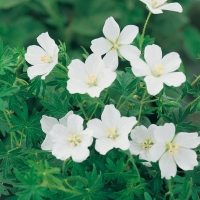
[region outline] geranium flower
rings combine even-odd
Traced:
[[[123,57],[127,60],[130,61],[135,55],[138,56],[140,55],[140,50],[136,47],[132,45],[131,44],[138,33],[138,27],[134,25],[131,25],[125,26],[121,33],[120,34],[120,30],[119,26],[113,17],[109,17],[105,22],[103,29],[103,33],[105,37],[106,38],[102,37],[92,40],[91,50],[95,53],[97,53],[101,55],[106,54],[103,59],[106,63],[106,67],[108,67],[113,71],[117,69],[118,65],[118,56]]]
[[[167,3],[166,4],[167,0],[139,0],[144,3],[153,14],[160,14],[164,12],[161,10],[166,10],[173,11],[181,13],[183,11],[182,6],[178,3]]]
[[[88,122],[87,125],[89,128],[93,130],[93,136],[98,139],[96,139],[95,148],[100,154],[104,155],[110,150],[114,148],[119,148],[123,150],[127,150],[129,147],[129,142],[128,135],[130,132],[132,128],[137,122],[136,118],[134,117],[122,117],[120,116],[120,112],[113,106],[115,105],[106,105],[103,112],[101,116],[101,120],[97,119],[93,119]]]
[[[40,46],[33,45],[28,47],[27,49],[27,53],[25,55],[25,60],[33,66],[28,68],[27,73],[29,78],[32,79],[39,75],[43,75],[41,77],[41,79],[45,79],[45,78],[52,70],[58,62],[58,55],[59,49],[55,42],[54,41],[49,35],[47,31],[46,33],[43,33],[37,37],[37,40],[40,45]]]
[[[170,179],[170,178],[175,176],[177,172],[177,164],[181,169],[186,170],[193,170],[194,166],[198,165],[197,156],[194,150],[190,150],[196,148],[200,143],[200,137],[198,137],[198,133],[189,133],[181,132],[175,135],[175,127],[173,123],[167,123],[163,125],[165,126],[161,126],[155,129],[154,134],[156,141],[156,143],[149,151],[151,155],[151,160],[155,163],[158,159],[159,161],[159,165],[161,172],[161,177],[163,178]]]
[[[67,158],[72,157],[73,161],[77,162],[81,162],[85,160],[86,160],[90,153],[88,148],[92,143],[93,139],[92,134],[93,136],[93,131],[88,128],[87,127],[84,131],[83,126],[83,118],[77,115],[73,114],[72,114],[68,116],[66,126],[59,124],[54,125],[50,132],[51,138],[54,143],[52,150],[52,154],[58,159],[63,160],[69,159]]]
[[[181,61],[179,54],[174,52],[168,54],[162,58],[162,51],[160,47],[156,45],[149,45],[145,47],[144,55],[146,61],[145,63],[142,59],[135,57],[131,62],[132,70],[134,75],[138,77],[147,76],[144,78],[144,82],[145,80],[147,86],[147,90],[150,95],[156,95],[161,91],[163,87],[163,83],[164,83],[169,86],[179,87],[182,83],[186,81],[186,78],[183,72],[173,72],[176,70],[180,67]]]
[[[116,77],[116,73],[105,67],[105,64],[100,55],[92,54],[86,59],[85,64],[81,61],[78,59],[73,60],[69,66],[68,65],[69,72],[68,70],[68,75],[70,79],[67,82],[67,89],[71,94],[78,93],[83,94],[87,93],[92,97],[99,97],[100,94],[102,90],[110,86],[115,79]]]
[[[54,144],[51,138],[50,133],[50,132],[52,128],[55,124],[61,124],[66,126],[67,124],[67,120],[68,116],[69,116],[74,113],[71,111],[69,112],[62,118],[58,120],[55,118],[44,115],[43,115],[41,120],[40,121],[41,127],[43,132],[46,133],[46,136],[42,144],[41,145],[41,149],[44,150],[52,150],[53,144]]]
[[[150,161],[151,160],[150,157],[149,149],[156,143],[156,141],[154,137],[154,130],[155,130],[157,126],[153,124],[149,126],[148,129],[144,126],[138,126],[134,129],[131,132],[131,137],[132,141],[130,141],[130,147],[129,147],[131,154],[135,155],[139,155],[139,159]],[[149,167],[152,165],[148,162],[144,162],[143,164]]]

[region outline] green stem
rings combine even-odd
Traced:
[[[116,107],[118,110],[119,104],[120,106],[121,100],[122,100],[124,96],[122,95],[119,99],[118,103],[117,103]]]
[[[198,97],[186,106],[185,109],[186,109],[193,104],[200,99],[200,96]]]
[[[191,84],[193,87],[200,78],[200,75],[191,83]]]
[[[141,123],[140,122],[142,110],[144,103],[145,105],[144,99],[146,94],[146,90],[145,89],[143,96],[141,100],[139,113],[138,117],[138,121],[137,124]]]
[[[60,63],[57,63],[58,66],[63,70],[67,72],[68,72],[68,70],[65,66]]]
[[[69,158],[67,159],[63,162],[62,169],[62,174],[64,175],[65,166],[66,164],[69,160]]]
[[[142,33],[140,41],[140,46],[139,44],[140,48],[141,52],[142,50],[142,46],[144,41],[144,37],[147,25],[151,15],[152,14],[151,11],[150,11],[145,22]]]
[[[28,85],[28,83],[24,80],[17,77],[16,76],[16,81],[23,85]]]
[[[123,105],[137,92],[137,89],[136,89],[132,92],[134,93],[130,93],[132,94],[119,106],[118,104],[117,108],[118,106],[120,107],[116,109],[120,110]],[[123,94],[119,100],[120,102],[122,97],[123,99]]]
[[[86,120],[88,120],[88,118],[83,107],[81,103],[79,103],[79,106]]]
[[[166,180],[169,191],[168,194],[169,192],[170,198],[173,198],[173,194],[172,189],[171,179],[167,180]]]
[[[92,118],[96,111],[99,105],[99,103],[97,103],[95,108],[90,117],[89,116],[89,120]]]

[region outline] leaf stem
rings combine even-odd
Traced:
[[[23,85],[28,85],[28,83],[24,80],[17,77],[16,76],[16,81]]]
[[[197,97],[197,98],[188,104],[185,108],[186,109],[193,104],[200,99],[200,96]]]
[[[99,103],[97,103],[95,108],[90,117],[89,116],[89,120],[92,118],[96,111],[99,105]]]
[[[67,72],[68,72],[68,70],[65,66],[60,63],[57,63],[58,66],[63,70]]]
[[[191,84],[193,87],[200,78],[200,75],[191,83]]]
[[[170,195],[170,199],[174,198],[173,197],[172,187],[171,180],[171,179],[167,180],[166,179],[167,185],[169,190],[168,195]]]
[[[81,103],[79,101],[79,106],[86,120],[88,120],[88,118],[84,109]]]
[[[147,25],[151,15],[152,14],[151,11],[150,11],[145,22],[142,33],[139,46],[140,46],[140,50],[142,51],[142,46],[144,41],[144,37]]]
[[[146,95],[146,88],[143,95],[143,96],[141,100],[139,113],[138,117],[138,121],[137,124],[141,123],[140,122],[142,110],[143,106],[145,103],[144,101],[143,101]]]

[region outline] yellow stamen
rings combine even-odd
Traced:
[[[106,131],[106,133],[108,136],[108,138],[110,138],[114,140],[119,136],[117,132],[116,128],[110,129],[112,128],[108,128]]]
[[[45,63],[49,63],[53,62],[53,61],[52,57],[48,55],[45,55],[41,57],[41,61]]]
[[[69,139],[68,137],[68,141],[69,141],[71,146],[78,146],[81,142],[81,136],[76,134],[70,134]]]
[[[149,149],[153,146],[154,142],[152,140],[148,139],[142,142],[142,149],[145,151],[149,151]]]
[[[114,44],[112,48],[113,50],[117,50],[119,47],[120,46],[116,43],[117,44]]]
[[[152,0],[153,7],[155,8],[157,5],[157,0]]]
[[[164,72],[164,67],[161,65],[157,64],[157,66],[156,64],[152,71],[152,75],[156,77],[157,77],[161,76]]]
[[[172,143],[168,143],[170,144],[167,144],[168,151],[172,156],[173,154],[173,156],[178,154],[179,145],[176,145]]]
[[[97,86],[97,78],[92,74],[91,74],[87,77],[86,78],[86,83],[91,86]]]

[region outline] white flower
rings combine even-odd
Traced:
[[[139,159],[148,160],[146,161],[151,161],[150,156],[151,156],[149,152],[150,148],[156,143],[156,141],[154,137],[154,130],[155,130],[157,126],[153,124],[151,125],[150,125],[148,129],[144,126],[138,126],[134,129],[131,132],[131,137],[132,141],[130,141],[130,147],[129,147],[131,154],[135,155],[139,155]],[[143,164],[149,167],[152,165],[148,162],[143,163]]]
[[[156,141],[156,143],[149,151],[151,155],[151,159],[154,163],[155,162],[159,159],[159,165],[161,172],[161,177],[163,178],[170,179],[170,178],[175,176],[177,172],[177,164],[181,169],[186,170],[193,170],[194,166],[198,165],[197,156],[194,150],[190,150],[197,147],[200,143],[200,137],[198,137],[198,133],[189,133],[181,132],[175,135],[175,127],[173,123],[167,123],[163,126],[161,126],[155,129],[154,134]]]
[[[27,73],[30,79],[32,79],[37,76],[40,75],[42,75],[41,79],[45,79],[46,76],[51,72],[54,67],[58,62],[58,55],[59,49],[55,42],[54,41],[49,35],[47,31],[46,33],[43,33],[37,37],[37,40],[40,45],[40,46],[33,45],[28,47],[27,49],[27,53],[25,55],[25,60],[33,66],[28,68]]]
[[[139,77],[146,76],[143,81],[145,81],[147,86],[147,90],[150,95],[155,95],[159,93],[162,89],[163,87],[163,83],[167,84],[165,85],[177,87],[181,85],[182,83],[186,81],[186,77],[185,76],[182,72],[173,72],[178,69],[181,63],[181,60],[179,54],[174,52],[168,54],[162,58],[162,51],[160,47],[156,45],[149,45],[145,48],[144,57],[146,61],[145,63],[142,59],[135,57],[131,62],[132,70],[135,76]]]
[[[44,150],[52,150],[53,144],[54,144],[52,140],[51,139],[50,132],[52,128],[55,124],[61,124],[66,126],[67,124],[67,120],[68,116],[69,116],[74,113],[71,111],[67,113],[63,118],[59,119],[59,121],[55,118],[44,115],[43,114],[41,121],[40,119],[40,123],[42,128],[42,130],[45,134],[46,132],[46,136],[42,144],[41,145],[41,149]]]
[[[73,161],[77,162],[81,162],[85,160],[86,160],[90,153],[88,148],[92,143],[93,139],[92,134],[93,136],[93,131],[87,128],[84,131],[83,126],[83,118],[77,115],[73,114],[72,114],[68,116],[66,125],[58,124],[54,125],[50,132],[51,138],[54,143],[52,150],[52,154],[58,159],[63,160],[69,159],[67,158],[72,157]]]
[[[135,117],[122,117],[120,116],[120,112],[113,106],[115,105],[106,105],[103,112],[101,116],[101,120],[97,119],[93,119],[88,122],[87,125],[89,128],[93,130],[93,136],[98,139],[96,139],[95,148],[100,154],[104,155],[110,150],[114,148],[119,148],[123,150],[127,150],[129,147],[129,142],[128,135],[130,132],[132,128],[137,122]]]
[[[167,0],[139,0],[144,3],[153,14],[159,14],[163,13],[162,10],[166,10],[173,11],[181,13],[183,11],[182,6],[178,3],[167,3],[166,4]]]
[[[100,55],[94,54],[92,54],[86,59],[85,64],[81,61],[78,59],[73,60],[69,66],[68,65],[69,72],[68,70],[68,75],[70,79],[67,82],[67,89],[71,94],[78,93],[83,94],[87,93],[92,97],[99,97],[100,94],[103,89],[109,87],[115,79],[116,77],[116,73],[105,67],[105,64]]]
[[[103,29],[103,33],[105,37],[106,38],[102,37],[92,40],[91,50],[95,53],[97,53],[101,55],[106,54],[103,58],[106,64],[106,68],[107,67],[114,71],[117,69],[118,65],[118,56],[122,57],[123,56],[126,60],[130,61],[135,55],[138,56],[140,55],[140,50],[136,47],[132,45],[129,44],[131,44],[138,33],[138,27],[133,25],[129,25],[125,27],[124,28],[120,34],[120,30],[119,26],[116,22],[113,17],[109,17],[105,22]]]

